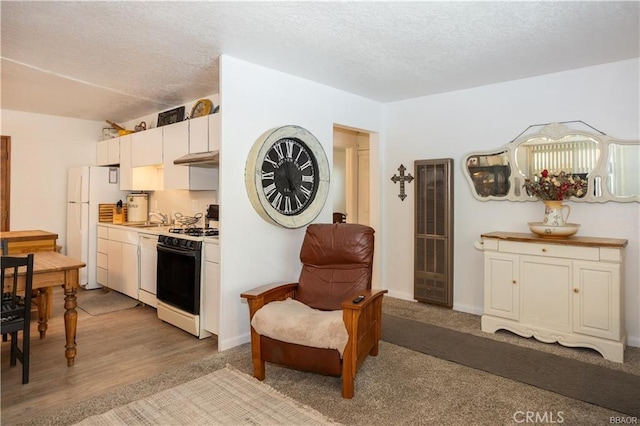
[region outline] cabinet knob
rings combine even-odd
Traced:
[[[515,284],[518,282],[516,280],[512,280],[512,283]]]
[[[579,289],[577,288],[575,288],[573,289],[574,293],[579,293]]]
[[[542,252],[546,252],[548,250],[546,248],[542,248]]]

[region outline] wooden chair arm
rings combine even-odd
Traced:
[[[287,293],[297,288],[298,283],[290,283],[286,284],[280,283],[273,283],[269,284],[266,284],[246,291],[241,294],[241,297],[248,299],[252,299],[262,297],[268,298],[275,294],[276,295],[282,292]]]
[[[354,294],[347,299],[341,303],[342,309],[357,310],[363,310],[365,309],[376,300],[389,291],[386,290],[372,289],[368,290]],[[353,299],[359,295],[364,295],[365,297],[361,302],[357,304],[353,303]]]
[[[248,303],[250,311],[250,319],[252,319],[255,312],[269,302],[277,300],[285,300],[290,297],[293,298],[298,285],[298,283],[290,283],[286,284],[278,283],[273,284],[267,284],[254,288],[242,293],[241,297],[246,299]]]

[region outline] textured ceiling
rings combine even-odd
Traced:
[[[229,2],[0,2],[1,24],[2,108],[87,119],[124,121],[173,107],[218,91],[218,58],[222,53],[383,102],[389,102],[626,59],[640,57],[640,2]]]

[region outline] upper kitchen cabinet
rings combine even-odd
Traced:
[[[209,133],[208,122],[209,116],[203,116],[188,120],[190,125],[190,136],[189,140],[188,153],[206,152],[211,150],[208,148],[209,142]]]
[[[214,151],[218,151],[220,146],[221,128],[220,113],[200,117],[189,120],[190,128],[189,153],[194,153]]]
[[[164,157],[164,189],[213,190],[218,190],[218,167],[203,167],[173,164],[175,160],[188,154],[211,151],[210,144],[209,118],[215,115],[210,115],[189,120],[164,127],[163,141]]]
[[[189,139],[189,120],[166,126],[164,127],[163,142],[164,160],[163,164],[164,172],[164,189],[189,189],[189,168],[182,166],[173,165],[173,160],[188,153]]]
[[[156,128],[143,131],[132,134],[132,144],[131,149],[132,163],[132,167],[150,166],[163,164],[163,127]]]
[[[133,135],[120,136],[120,189],[131,191],[145,191],[162,189],[162,169],[158,165],[139,167],[132,167],[132,147]]]
[[[131,145],[132,135],[128,135],[119,137],[120,141],[120,190],[133,190],[132,174],[131,157]]]
[[[120,137],[99,141],[97,144],[97,153],[96,164],[99,166],[109,166],[116,165],[120,164]]]

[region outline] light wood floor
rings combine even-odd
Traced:
[[[93,317],[78,308],[77,353],[74,367],[68,367],[64,353],[63,293],[57,287],[54,294],[54,315],[49,324],[46,339],[39,339],[36,322],[32,322],[30,382],[22,386],[20,362],[13,368],[9,368],[9,342],[2,342],[1,377],[1,425],[11,425],[25,422],[34,417],[47,414],[57,408],[133,383],[176,367],[209,356],[217,351],[217,342],[215,336],[200,340],[189,334],[158,319],[154,308],[141,306],[123,311]]]

